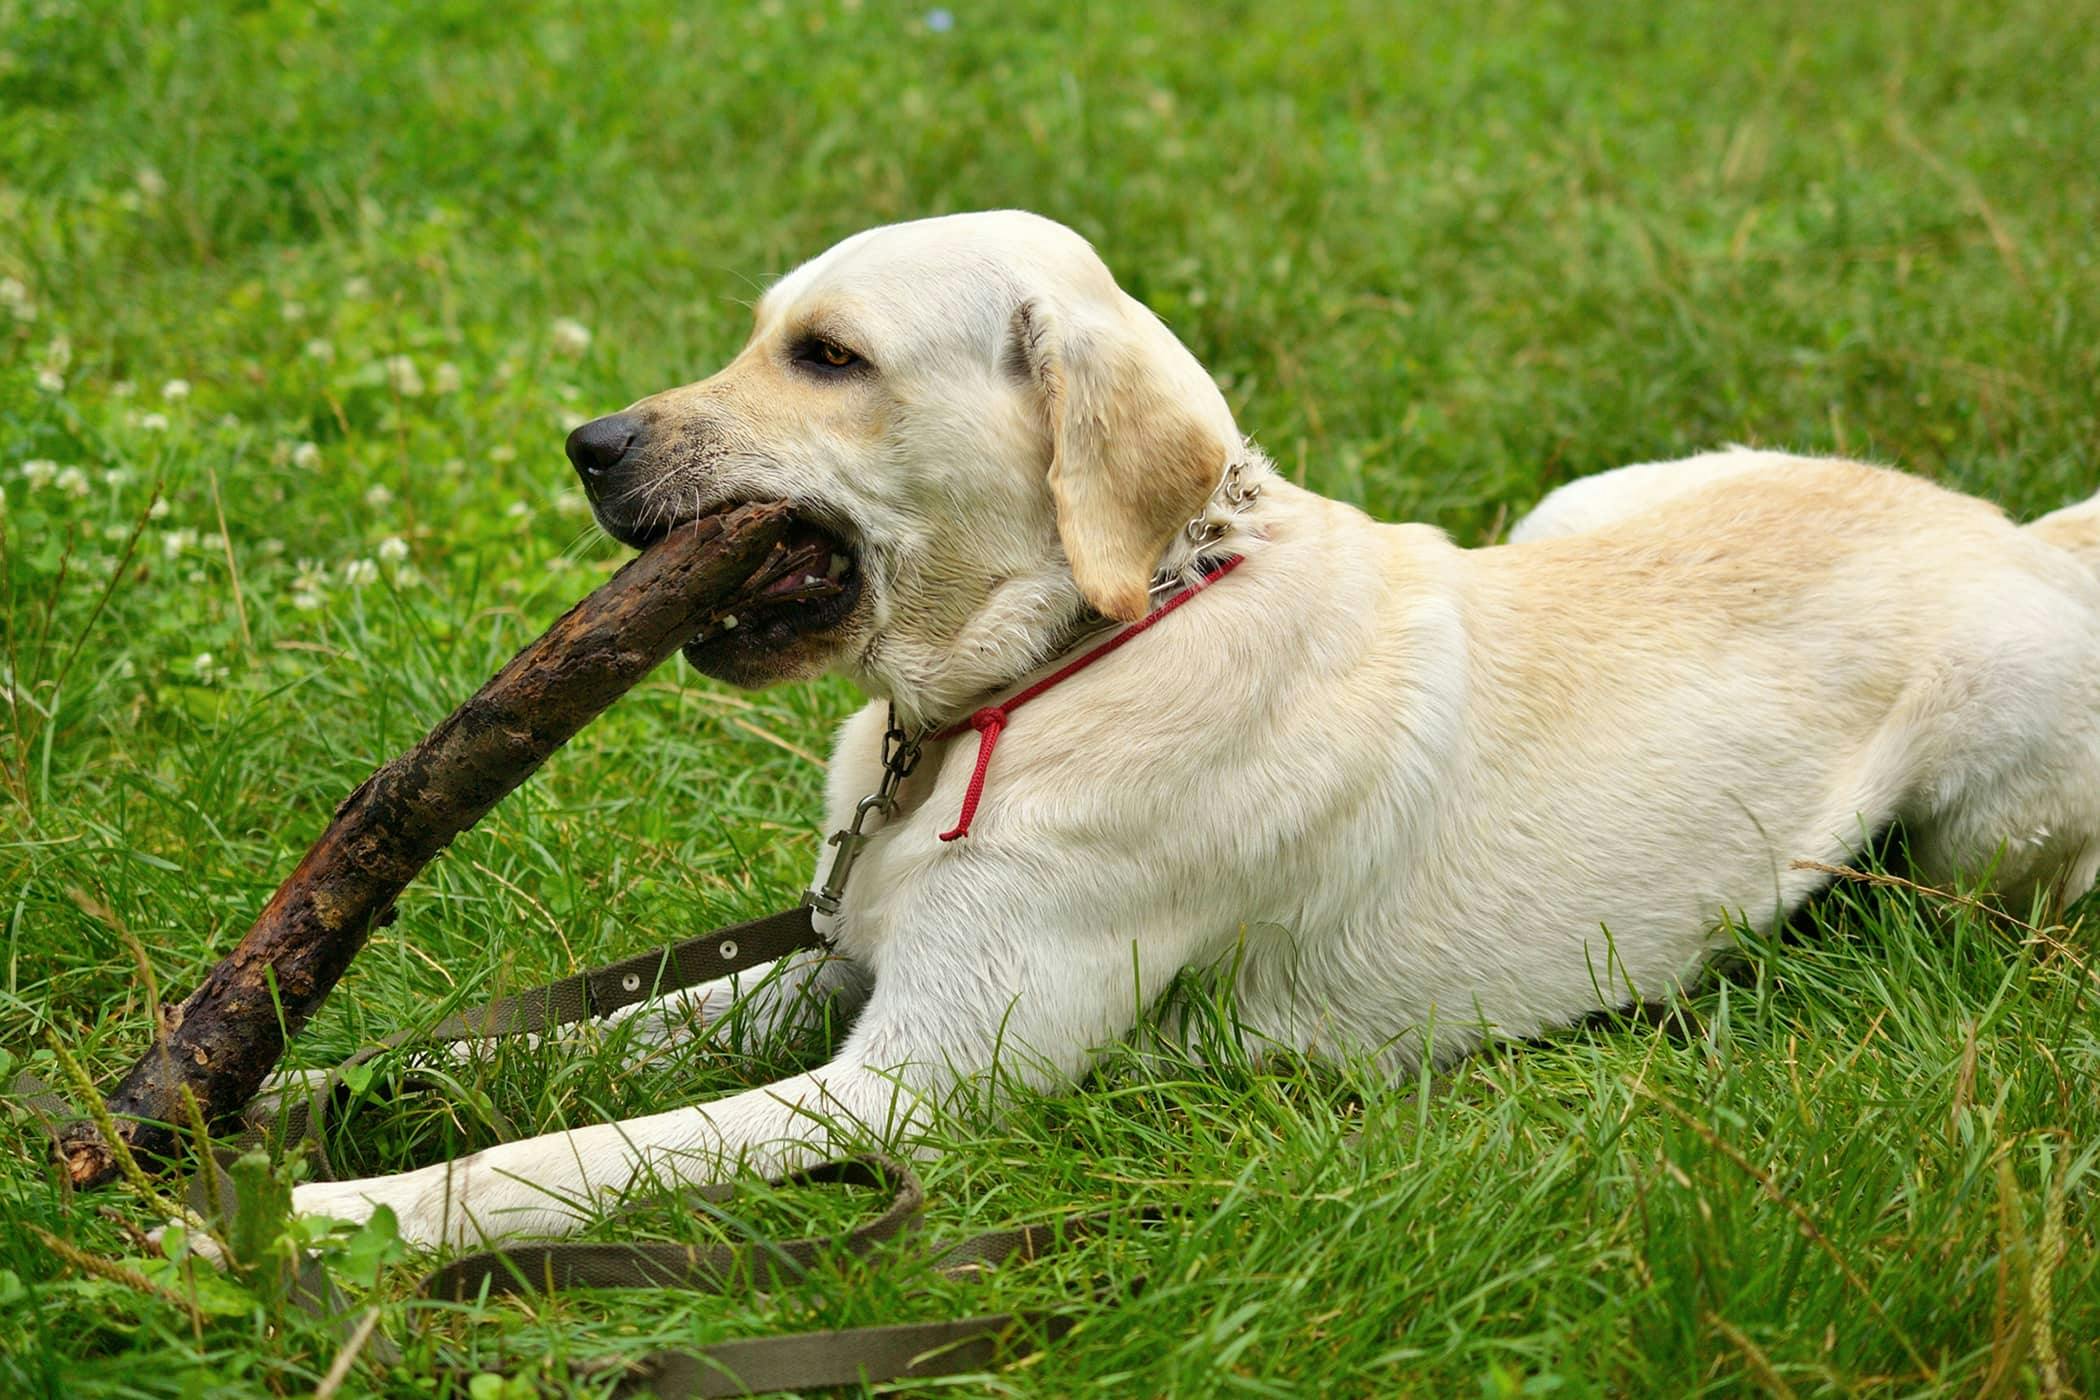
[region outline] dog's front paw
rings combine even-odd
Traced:
[[[217,1240],[209,1233],[198,1227],[200,1223],[193,1217],[189,1219],[173,1219],[147,1232],[146,1241],[149,1249],[172,1258],[178,1257],[174,1242],[180,1239],[182,1252],[201,1259],[215,1269],[225,1270],[230,1262]]]

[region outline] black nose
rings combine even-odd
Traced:
[[[616,413],[589,421],[574,430],[566,439],[565,450],[577,471],[588,484],[616,466],[626,455],[639,436],[641,424],[635,416],[625,413]]]

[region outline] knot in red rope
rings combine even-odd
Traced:
[[[949,831],[938,835],[941,841],[950,842],[966,837],[982,795],[989,763],[999,736],[1009,719],[1008,710],[999,706],[987,706],[975,711],[965,723],[980,734],[980,741],[971,777],[968,784],[957,825]]]

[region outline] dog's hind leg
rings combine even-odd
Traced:
[[[1799,462],[1794,456],[1737,447],[1674,461],[1634,464],[1579,478],[1555,489],[1512,527],[1506,541],[1514,545],[1585,533],[1614,524],[1716,483]]]
[[[2096,573],[2100,575],[2100,493],[2090,498],[2047,514],[2028,524],[2026,530],[2073,555]]]

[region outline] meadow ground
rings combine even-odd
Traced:
[[[48,1067],[53,1037],[107,1083],[142,1045],[152,996],[186,988],[237,936],[338,800],[613,566],[560,457],[564,425],[706,372],[733,351],[762,281],[862,225],[949,209],[1020,204],[1073,223],[1217,373],[1242,421],[1295,477],[1387,517],[1432,520],[1472,543],[1561,480],[1735,439],[1888,460],[2034,514],[2098,487],[2100,17],[2089,0],[1743,5],[1011,4],[498,5],[214,4],[0,0],[0,411],[8,708],[0,716],[0,1046],[10,1064]],[[2100,1390],[2095,939],[2073,909],[2022,922],[1902,888],[1846,885],[1785,939],[1742,938],[1741,959],[1692,998],[1699,1029],[1670,1035],[1612,1019],[1460,1065],[1448,1094],[1234,1054],[1224,1008],[1204,1057],[1115,1052],[1085,1093],[961,1132],[928,1171],[935,1234],[1122,1202],[1179,1202],[1182,1216],[973,1284],[938,1281],[905,1249],[760,1298],[653,1293],[459,1310],[414,1301],[415,1260],[338,1252],[350,1297],[402,1351],[353,1363],[341,1393],[428,1394],[440,1357],[465,1358],[479,1399],[568,1380],[567,1362],[774,1330],[1067,1304],[1100,1279],[1146,1286],[1025,1365],[935,1388],[965,1394],[2065,1394]],[[294,1052],[313,1064],[498,985],[551,976],[791,898],[815,855],[821,753],[855,697],[838,683],[733,695],[674,665],[640,688],[435,865]],[[60,1193],[30,1125],[12,1117],[0,1166],[0,1393],[83,1395],[303,1394],[336,1360],[340,1339],[252,1289],[146,1258],[141,1200]],[[340,1144],[361,1169],[399,1168],[490,1138],[715,1096],[822,1053],[806,1043],[667,1057],[623,1075],[609,1046],[506,1050],[462,1070],[445,1100],[366,1106]],[[774,1231],[843,1218],[851,1202],[782,1196],[738,1215]],[[711,1234],[665,1206],[597,1233]]]

